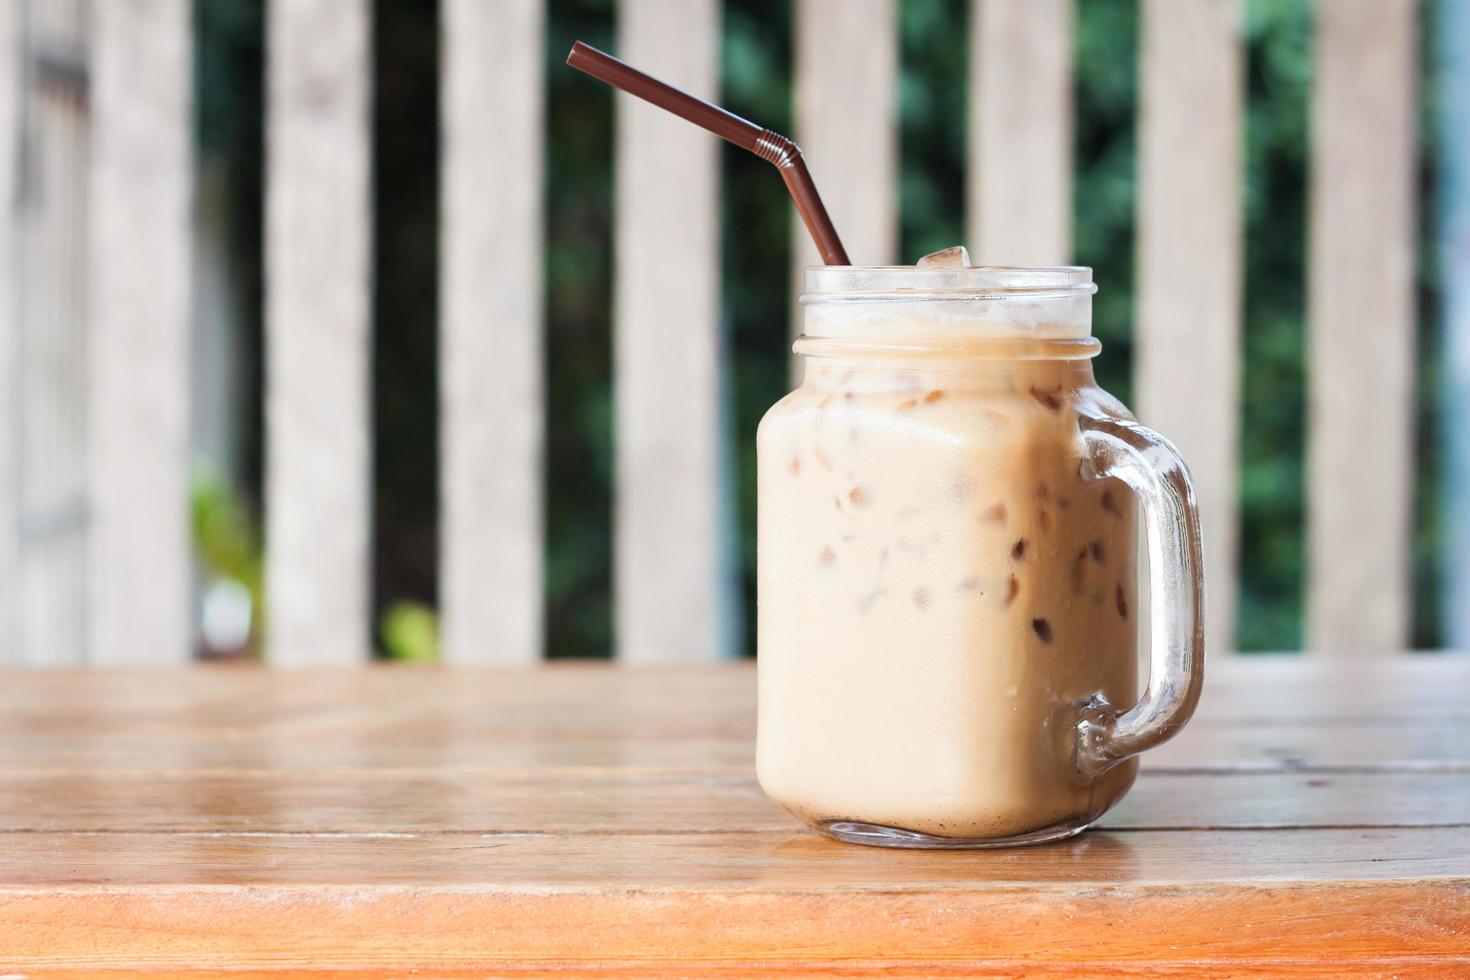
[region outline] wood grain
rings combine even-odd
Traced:
[[[711,772],[726,775],[748,772],[754,764],[749,732],[701,733],[693,726],[651,726],[636,734],[609,725],[573,738],[538,738],[533,727],[403,722],[385,724],[354,734],[330,725],[303,724],[269,734],[251,735],[248,730],[203,737],[160,729],[143,735],[112,734],[104,744],[95,738],[61,734],[0,737],[0,771],[170,771],[229,774],[287,771],[307,776],[359,771],[411,773],[429,768],[464,775],[510,775],[549,770],[582,776],[613,770],[659,775]],[[1230,774],[1250,770],[1325,773],[1371,773],[1389,771],[1470,772],[1465,724],[1376,726],[1357,731],[1342,728],[1248,729],[1211,734],[1193,728],[1151,754],[1146,763],[1151,770]]]
[[[371,191],[370,184],[371,31],[368,0],[270,0],[267,12],[267,137],[265,231],[266,431],[267,657],[283,665],[353,663],[369,652],[370,404]]]
[[[191,307],[191,211],[193,191],[192,7],[184,0],[126,0],[97,6],[92,21],[92,96],[90,222],[89,478],[91,482],[89,549],[88,660],[101,664],[124,664],[137,659],[178,664],[192,659],[191,564],[188,529]]]
[[[542,228],[544,0],[448,0],[443,4],[441,109],[442,129],[440,393],[442,530],[440,534],[443,653],[449,663],[534,663],[542,651],[542,451],[544,442]]]
[[[383,711],[452,713],[470,708],[554,713],[545,723],[552,727],[573,717],[588,721],[608,717],[624,727],[649,724],[649,719],[680,720],[687,725],[714,712],[750,721],[754,702],[753,663],[739,662],[701,668],[626,666],[570,661],[529,669],[412,667],[330,668],[283,672],[246,666],[212,665],[206,669],[160,673],[155,670],[0,670],[0,731],[26,711],[27,725],[41,723],[56,711],[83,714],[88,723],[161,724],[182,715],[190,727],[219,731],[252,722],[267,727],[317,724]],[[1391,720],[1399,723],[1470,715],[1464,692],[1470,688],[1470,657],[1463,654],[1370,655],[1331,662],[1293,655],[1220,656],[1207,660],[1207,685],[1190,729],[1216,722],[1238,723]]]
[[[500,895],[591,894],[606,902],[608,890],[700,894],[907,895],[957,899],[967,893],[1016,891],[1015,886],[1059,885],[1085,895],[1110,886],[1136,895],[1185,889],[1261,892],[1269,885],[1291,883],[1304,895],[1308,884],[1438,883],[1470,893],[1465,873],[1470,856],[1470,835],[1461,827],[1094,832],[1048,847],[945,853],[856,848],[796,828],[773,832],[651,833],[347,833],[29,832],[0,834],[0,891],[35,891],[77,886],[158,890],[194,888],[197,895],[232,883],[359,892],[383,885],[388,899],[400,887]]]
[[[1415,252],[1416,3],[1412,0],[1338,0],[1317,6],[1310,191],[1308,521],[1307,643],[1310,649],[1350,651],[1366,647],[1391,648],[1408,641],[1414,460]]]
[[[1137,409],[1141,420],[1173,441],[1190,465],[1197,489],[1207,569],[1207,649],[1221,652],[1233,650],[1237,580],[1237,481],[1242,265],[1241,201],[1244,61],[1240,22],[1244,9],[1234,0],[1150,0],[1142,5],[1138,221]]]
[[[1443,877],[1444,860],[1465,861],[1463,830],[1457,847],[1440,831],[1364,836],[1364,832],[1323,832],[1309,849],[1299,833],[1107,835],[1034,851],[941,855],[861,851],[804,834],[589,839],[585,837],[421,840],[85,835],[4,840],[0,917],[7,925],[7,959],[17,966],[158,963],[247,967],[308,960],[314,967],[537,960],[746,962],[768,958],[834,960],[977,959],[1025,962],[1261,958],[1262,949],[1286,961],[1329,955],[1335,960],[1463,956],[1470,937],[1470,888],[1464,878]],[[1232,880],[1200,881],[1208,867],[1231,869]],[[1334,860],[1355,850],[1373,857]]]
[[[551,772],[326,771],[279,773],[255,770],[234,774],[217,771],[103,772],[0,771],[0,832],[79,832],[234,831],[275,834],[398,834],[619,833],[632,824],[646,833],[791,832],[801,824],[764,796],[749,769],[725,773]],[[1254,770],[1235,774],[1146,770],[1125,800],[1099,824],[1112,831],[1216,829],[1251,830],[1281,828],[1470,827],[1470,771],[1343,773]]]
[[[1461,703],[1470,657],[1354,660],[1288,658],[1217,659],[1197,724],[1146,760],[1136,788],[1093,832],[1057,845],[989,852],[904,853],[843,845],[812,835],[760,794],[750,767],[754,676],[749,664],[683,668],[400,669],[0,672],[0,967],[32,976],[186,976],[214,968],[263,977],[338,974],[452,976],[573,974],[700,976],[727,967],[739,975],[877,976],[883,971],[944,976],[1452,976],[1470,967],[1470,716]]]
[[[730,652],[722,626],[722,594],[729,583],[720,527],[724,496],[719,460],[720,344],[719,340],[718,139],[656,107],[620,92],[616,98],[614,362],[616,425],[616,478],[614,512],[616,657],[631,662],[666,660],[709,661]],[[618,6],[618,54],[630,63],[703,99],[719,102],[719,10],[716,0],[626,0]]]
[[[1409,962],[1401,959],[1370,959],[1347,962],[1318,959],[1247,961],[1234,958],[1228,961],[1057,963],[1028,962],[1021,971],[1014,962],[960,958],[939,961],[925,958],[893,961],[764,960],[758,965],[727,961],[629,964],[558,960],[527,964],[487,961],[450,968],[414,967],[411,975],[418,980],[467,980],[473,978],[590,976],[595,977],[636,977],[640,980],[682,980],[686,978],[765,978],[777,975],[829,978],[861,978],[907,976],[980,978],[984,980],[1015,980],[1019,976],[1074,980],[1225,977],[1282,978],[1394,977],[1398,980],[1440,979],[1463,976],[1470,962],[1460,957],[1421,957]],[[152,980],[187,980],[220,975],[213,970],[195,970],[184,967],[146,970],[93,966],[85,970],[33,968],[25,975],[34,980],[75,980],[100,976],[117,980],[142,976]],[[287,968],[232,969],[225,975],[231,980],[275,980],[322,976],[320,972]],[[353,966],[349,975],[368,980],[400,980],[403,969]]]

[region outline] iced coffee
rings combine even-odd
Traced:
[[[1126,408],[1095,386],[1090,362],[1099,345],[1089,337],[1090,279],[1085,270],[1055,270],[1050,282],[1009,288],[1019,270],[956,270],[950,275],[911,269],[839,271],[808,284],[802,385],[771,409],[759,429],[759,779],[765,791],[805,822],[846,840],[916,846],[970,846],[1064,837],[1093,821],[1128,790],[1137,765],[1125,757],[1095,767],[1079,757],[1090,711],[1107,728],[1113,708],[1137,702],[1138,583],[1135,491],[1097,465],[1088,429],[1132,422]]]
[[[808,823],[842,840],[898,846],[951,847],[1033,842],[1076,833],[1123,795],[1134,776],[1132,756],[1169,737],[1187,721],[1199,696],[1203,661],[1202,586],[1198,517],[1188,471],[1172,446],[1095,386],[1089,362],[1099,347],[1090,337],[1090,269],[971,267],[962,247],[928,256],[915,267],[853,267],[796,144],[577,41],[567,64],[728,140],[776,166],[825,265],[806,270],[802,386],[768,412],[759,430],[759,776],[765,791]],[[1150,548],[1150,663],[1147,689],[1136,699],[1134,652],[1139,599],[1133,527],[1141,512]]]

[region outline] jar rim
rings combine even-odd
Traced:
[[[1091,360],[1102,350],[1101,342],[1092,337],[1060,337],[1036,338],[1020,337],[886,340],[880,339],[819,337],[802,334],[793,343],[793,353],[808,357],[844,358],[929,359],[936,357],[975,360],[1009,361],[1022,360],[1055,361]]]
[[[1074,298],[1097,292],[1090,266],[979,266],[922,268],[910,265],[862,266],[838,266],[814,265],[806,267],[801,304],[840,302],[922,302],[1020,299],[1027,300]]]

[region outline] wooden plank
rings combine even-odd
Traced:
[[[111,744],[59,735],[35,737],[14,736],[0,739],[0,769],[16,772],[49,770],[75,774],[106,770],[143,773],[192,771],[201,774],[261,774],[278,771],[328,776],[345,772],[412,772],[430,770],[466,774],[518,774],[546,770],[578,775],[624,769],[652,775],[709,773],[728,776],[753,771],[754,755],[749,738],[695,736],[657,739],[640,744],[605,737],[555,739],[542,743],[526,738],[488,737],[481,747],[456,739],[437,747],[424,738],[424,729],[401,731],[408,744],[380,731],[355,742],[341,735],[323,736],[316,743],[296,749],[298,739],[270,735],[256,745],[241,741],[153,734],[118,738]]]
[[[749,732],[755,704],[755,670],[746,662],[696,667],[617,667],[559,663],[548,668],[427,669],[383,666],[368,670],[322,669],[287,675],[250,667],[171,671],[166,684],[151,670],[0,671],[0,732],[65,733],[103,738],[126,732],[205,735],[253,740],[273,732],[285,735],[340,731],[356,736],[355,726],[370,719],[376,726],[408,719],[438,720],[454,732],[474,723],[474,735],[502,722],[557,731],[558,738],[627,735],[685,737],[700,732],[740,737]],[[1209,660],[1205,693],[1187,730],[1210,727],[1266,728],[1285,723],[1340,729],[1372,724],[1463,723],[1470,715],[1463,693],[1470,685],[1470,655],[1432,655],[1321,662],[1310,657],[1253,655]]]
[[[1209,576],[1207,582],[1207,647],[1214,652],[1233,649],[1237,584],[1239,379],[1241,353],[1243,53],[1238,0],[1148,0],[1143,4],[1138,223],[1137,407],[1142,421],[1168,435],[1189,462],[1196,482]]]
[[[369,317],[371,270],[370,127],[370,21],[367,0],[271,0],[267,17],[266,381],[267,655],[276,664],[352,663],[369,653],[370,418]]]
[[[1328,726],[1277,722],[1267,727],[1251,725],[1193,727],[1144,756],[1143,766],[1156,770],[1235,772],[1246,770],[1273,770],[1327,772],[1374,772],[1406,770],[1470,771],[1470,751],[1466,747],[1470,726],[1464,720],[1421,724],[1388,722]]]
[[[595,893],[611,883],[619,892],[664,891],[694,899],[703,895],[874,896],[906,892],[918,896],[1002,895],[1021,886],[1072,884],[1079,892],[1113,885],[1138,897],[1173,886],[1211,887],[1239,897],[1271,884],[1442,883],[1459,887],[1462,903],[1470,903],[1470,838],[1463,827],[1099,832],[1043,848],[956,852],[918,852],[844,845],[805,830],[695,834],[585,833],[290,834],[231,832],[6,833],[0,836],[0,893],[94,885],[138,889],[188,889],[182,897],[201,897],[204,885],[321,888],[365,895],[403,884],[505,897],[518,894]]]
[[[1440,479],[1444,535],[1441,569],[1444,583],[1441,643],[1451,648],[1470,649],[1470,563],[1462,559],[1470,553],[1470,6],[1446,2],[1438,6],[1436,86],[1438,107],[1439,179],[1438,281],[1441,289],[1442,384],[1443,426],[1439,442],[1444,461]]]
[[[1414,229],[1416,6],[1413,0],[1344,0],[1317,7],[1310,201],[1308,520],[1307,644],[1314,650],[1393,648],[1407,641],[1410,615],[1410,554],[1414,452],[1414,362],[1415,358]]]
[[[185,662],[192,657],[188,484],[191,208],[193,183],[192,6],[185,0],[126,0],[97,6],[92,15],[92,106],[89,253],[90,266],[89,455],[92,506],[88,561],[90,605],[88,644],[90,660],[100,664]]]
[[[886,265],[898,261],[897,147],[898,24],[894,0],[798,0],[795,19],[794,138],[802,148],[831,217],[854,264]],[[804,267],[822,262],[800,218],[792,213],[794,297],[801,292]],[[793,318],[792,333],[800,333],[800,316]]]
[[[633,824],[646,833],[800,831],[800,823],[762,793],[752,773],[529,772],[508,774],[358,769],[333,772],[248,771],[50,772],[0,771],[0,832],[210,832],[371,834],[490,833],[617,834]],[[1129,795],[1099,823],[1109,831],[1304,828],[1470,827],[1470,772],[1323,773],[1267,771],[1224,776],[1210,772],[1170,773],[1146,767]]]
[[[800,828],[759,793],[748,767],[753,699],[749,665],[690,668],[449,669],[88,671],[0,676],[0,921],[6,925],[6,968],[44,977],[47,970],[303,970],[507,973],[523,966],[636,974],[649,962],[683,976],[734,963],[826,972],[942,963],[953,976],[1039,969],[1052,975],[1303,975],[1314,959],[1341,976],[1391,972],[1449,975],[1470,964],[1470,772],[1144,771],[1134,791],[1097,831],[1047,847],[964,853],[893,852],[836,844]],[[1462,692],[1470,657],[1377,661],[1219,658],[1207,726],[1189,728],[1170,748],[1202,732],[1281,737],[1292,725],[1344,743],[1365,727],[1368,746],[1392,729],[1438,724],[1449,751],[1465,753],[1470,717],[1436,692]],[[596,769],[558,770],[565,746],[602,747]],[[650,771],[645,763],[675,746],[686,753],[688,772]],[[521,770],[493,772],[484,763],[508,745],[521,753]],[[1290,703],[1269,692],[1303,690],[1301,722],[1281,718]],[[721,745],[748,753],[739,772],[719,772]],[[70,741],[74,757],[58,768],[47,747]],[[313,768],[323,749],[339,752],[340,769]],[[1360,692],[1332,714],[1335,692]]]
[[[255,967],[307,961],[315,967],[511,964],[518,960],[717,962],[786,959],[881,961],[932,958],[1051,963],[1194,958],[1216,960],[1330,956],[1333,963],[1365,959],[1464,956],[1470,913],[1465,833],[1457,828],[1420,830],[1101,833],[1027,852],[915,853],[849,847],[802,833],[622,836],[438,835],[418,838],[160,834],[6,835],[0,853],[0,921],[6,921],[8,964]],[[615,881],[616,901],[602,890]]]
[[[19,360],[21,302],[18,289],[19,169],[23,57],[21,7],[19,0],[0,0],[0,393],[0,502],[0,663],[14,662],[19,646],[19,581],[20,567],[17,492],[20,480]]]
[[[743,733],[735,734],[669,726],[666,734],[632,732],[609,725],[585,733],[538,739],[530,725],[515,721],[476,727],[458,714],[438,722],[425,716],[359,727],[325,724],[246,729],[237,734],[188,734],[168,728],[107,729],[107,740],[61,733],[29,735],[8,732],[0,736],[0,772],[78,774],[96,771],[256,775],[277,771],[329,777],[346,772],[398,775],[435,771],[464,775],[515,775],[548,770],[567,775],[595,775],[613,770],[650,775],[737,775],[750,772],[754,763],[749,720]],[[1143,758],[1148,773],[1307,773],[1328,775],[1401,772],[1470,773],[1467,724],[1462,723],[1378,724],[1348,727],[1283,726],[1271,729],[1195,727]],[[445,728],[464,732],[461,738],[445,741]],[[244,731],[259,732],[253,741]]]
[[[442,8],[442,132],[440,368],[441,478],[440,585],[444,660],[457,663],[531,663],[542,657],[542,567],[544,403],[543,377],[542,186],[544,0],[520,0],[491,4],[473,0],[448,0]]]
[[[723,492],[719,461],[720,348],[719,335],[718,145],[715,137],[628,95],[616,96],[616,196],[614,354],[616,419],[615,588],[616,657],[628,662],[713,660],[728,653],[722,625],[722,595],[728,574],[720,534]],[[626,61],[694,94],[718,101],[720,7],[717,0],[626,0],[618,6],[618,50]]]
[[[1218,962],[1196,960],[1120,964],[1115,962],[1048,964],[1026,963],[1026,977],[1062,977],[1072,980],[1125,977],[1137,980],[1156,978],[1286,978],[1393,977],[1397,980],[1441,980],[1459,970],[1470,969],[1470,960],[1459,957],[1417,957],[1412,960],[1381,958],[1344,962],[1263,960]],[[802,958],[778,961],[768,959],[755,966],[733,965],[723,961],[663,963],[575,963],[578,976],[609,977],[636,977],[642,980],[685,980],[689,978],[762,978],[785,975],[847,979],[894,976],[895,966],[891,961],[856,963],[844,959],[840,963]],[[1015,980],[1016,965],[968,958],[942,961],[904,958],[900,968],[917,976],[980,978],[984,980]],[[115,980],[142,977],[152,980],[192,980],[215,975],[214,971],[171,966],[160,970],[110,966],[83,970],[47,969],[29,974],[39,980],[87,980],[98,976]],[[272,980],[333,975],[333,968],[265,968],[229,971],[230,980]],[[568,971],[567,963],[515,964],[515,977],[564,977]],[[418,980],[463,980],[466,967],[422,967],[416,964],[411,973]],[[352,976],[369,980],[398,980],[403,968],[353,968]]]
[[[747,665],[731,665],[717,669],[639,669],[628,673],[573,666],[546,670],[428,670],[314,671],[298,676],[251,670],[175,672],[162,683],[157,673],[116,671],[48,674],[0,674],[0,774],[171,773],[254,776],[276,773],[332,778],[345,773],[489,775],[559,774],[748,775],[753,762],[754,676]],[[1256,657],[1214,660],[1198,715],[1178,738],[1145,756],[1144,773],[1185,772],[1389,773],[1470,771],[1470,719],[1461,694],[1470,683],[1470,657],[1415,657],[1379,663]]]
[[[1072,37],[1073,0],[971,0],[969,159],[967,178],[967,232],[972,260],[980,264],[1051,265],[1068,263],[1071,253]]]

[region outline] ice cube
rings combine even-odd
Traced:
[[[962,244],[931,253],[919,259],[916,265],[920,268],[961,268],[969,266],[969,257],[966,249]]]

